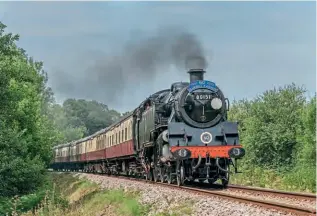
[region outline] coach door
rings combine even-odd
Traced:
[[[142,137],[142,118],[141,120],[142,115],[139,109],[136,114],[135,135],[137,150],[140,150],[141,149]]]

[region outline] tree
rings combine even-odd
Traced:
[[[25,51],[17,47],[15,43],[20,37],[9,33],[5,33],[6,26],[0,22],[0,98],[1,102],[0,113],[0,196],[9,196],[25,194],[36,189],[43,181],[46,167],[49,163],[51,159],[51,153],[50,149],[52,145],[56,140],[55,129],[51,127],[50,121],[45,114],[48,105],[51,98],[50,90],[46,86],[46,78],[40,62],[36,62],[27,56]]]
[[[264,167],[278,168],[286,165],[291,167],[294,163],[294,154],[297,144],[297,130],[301,125],[301,113],[305,100],[304,93],[304,89],[295,86],[295,83],[282,88],[270,90],[265,92],[250,102],[246,100],[234,103],[228,117],[232,120],[237,120],[241,122],[240,127],[240,131],[241,141],[244,145],[248,153],[246,161],[249,163]]]
[[[64,108],[61,105],[57,104],[53,104],[53,105],[49,107],[49,116],[52,122],[52,123],[57,130],[58,132],[58,139],[56,143],[54,144],[59,144],[69,142],[75,140],[77,140],[83,137],[87,130],[85,126],[80,126],[76,127],[71,124],[70,123],[67,118],[66,115]]]
[[[316,167],[316,112],[316,96],[315,96],[303,107],[302,112],[300,118],[301,118],[302,126],[301,128],[298,128],[298,134],[297,143],[298,141],[297,150],[298,164],[302,166],[311,166]]]
[[[78,100],[74,99],[67,99],[63,104],[63,106],[67,120],[69,126],[77,128],[78,127],[83,127],[88,128],[84,135],[90,135],[98,131],[111,125],[114,121],[118,120],[121,115],[117,111],[109,109],[107,105],[100,103],[96,101],[88,101],[81,99]]]

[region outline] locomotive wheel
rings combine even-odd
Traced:
[[[153,179],[153,172],[152,174],[153,170],[151,168],[148,173],[146,175],[146,180],[148,181],[152,181]]]
[[[154,182],[157,182],[158,181],[158,177],[159,169],[157,166],[155,166],[153,172],[153,178]]]
[[[208,183],[210,184],[214,184],[215,181],[216,183],[217,178],[216,180],[214,179],[208,179]]]
[[[228,171],[228,172],[225,173],[225,178],[227,179],[221,179],[222,184],[223,188],[227,188],[229,181],[230,176],[229,172],[230,172],[229,166],[227,163],[224,169]]]
[[[180,166],[179,173],[177,175],[177,185],[180,186],[184,184],[185,175],[185,171],[183,166]]]
[[[164,173],[165,169],[161,167],[159,170],[160,178],[160,182],[163,183],[164,183],[165,179],[165,171]]]
[[[166,171],[167,179],[167,183],[170,184],[172,183],[172,179],[171,168],[168,168],[167,173]]]

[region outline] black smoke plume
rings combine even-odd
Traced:
[[[123,98],[120,96],[126,94],[130,86],[150,85],[148,84],[155,81],[154,77],[163,72],[171,65],[175,65],[178,69],[177,73],[186,73],[189,68],[200,68],[205,69],[207,64],[203,47],[196,35],[178,27],[159,28],[156,34],[143,40],[138,40],[138,38],[131,38],[121,50],[121,52],[115,51],[112,56],[99,56],[91,66],[76,74],[76,77],[64,77],[69,74],[63,74],[59,80],[55,90],[64,95],[81,98],[94,99],[105,103],[109,105],[121,105],[117,98]],[[168,85],[163,88],[168,88]]]

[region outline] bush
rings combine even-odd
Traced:
[[[241,162],[241,168],[244,174],[233,177],[233,182],[252,185],[274,187],[286,189],[315,191],[316,183],[315,179],[316,159],[316,96],[307,103],[304,95],[305,90],[292,84],[281,88],[267,91],[253,100],[249,100],[235,101],[229,113],[229,119],[240,122],[239,127],[241,143],[246,148],[246,156]]]

